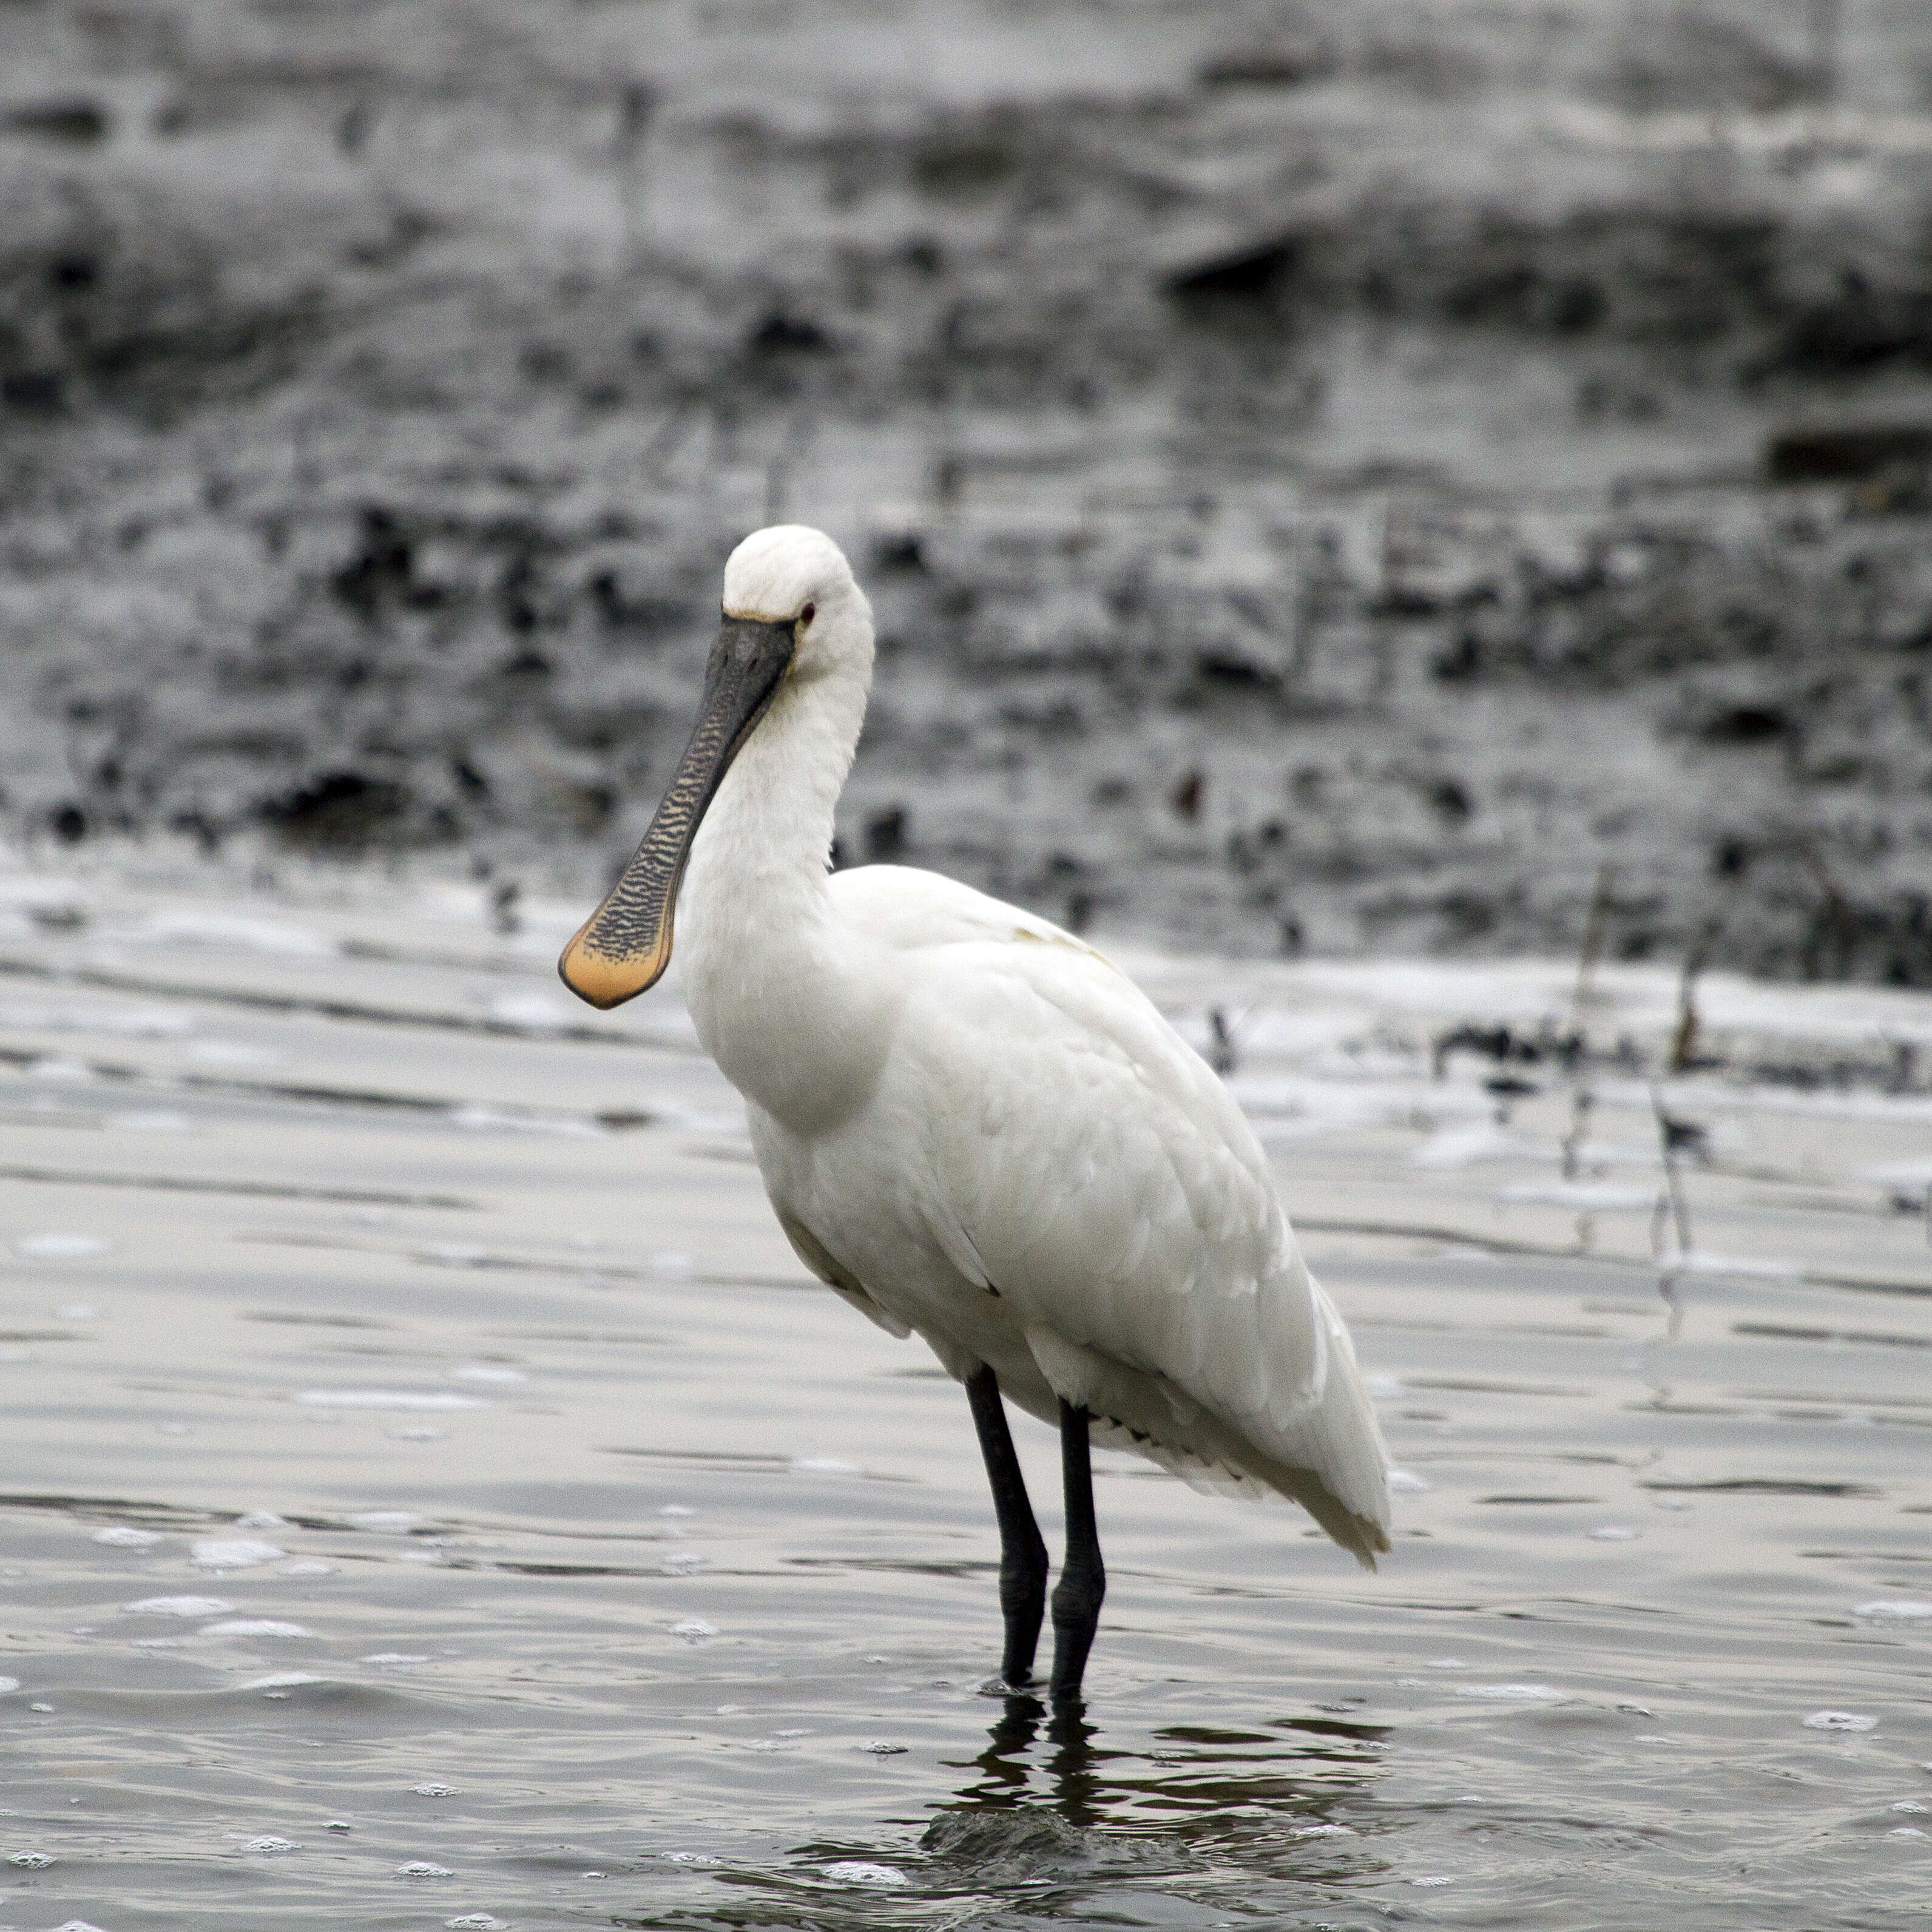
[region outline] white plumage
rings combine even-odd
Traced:
[[[785,526],[748,537],[726,567],[727,623],[793,635],[790,660],[741,740],[688,845],[676,938],[698,1035],[747,1102],[757,1160],[780,1223],[807,1267],[886,1328],[920,1334],[957,1378],[989,1365],[1006,1395],[1046,1420],[1085,1409],[1096,1440],[1139,1452],[1198,1485],[1289,1496],[1365,1564],[1389,1545],[1386,1456],[1342,1320],[1304,1263],[1256,1139],[1219,1080],[1125,976],[1092,947],[1044,920],[931,873],[890,866],[829,872],[833,810],[859,736],[873,660],[869,609],[838,549],[818,532]]]

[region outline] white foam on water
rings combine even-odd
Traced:
[[[132,1647],[140,1650],[152,1650],[182,1648],[182,1640],[176,1637],[135,1639],[131,1641]]]
[[[330,1682],[326,1676],[302,1672],[290,1672],[272,1674],[244,1682],[237,1688],[244,1691],[270,1691]]]
[[[450,1932],[508,1932],[509,1922],[501,1920],[487,1912],[477,1912],[462,1915],[446,1920],[445,1924]]]
[[[64,1321],[86,1322],[99,1318],[100,1310],[94,1304],[82,1303],[62,1304],[56,1310],[58,1318]]]
[[[487,1399],[439,1390],[311,1389],[297,1394],[297,1402],[312,1406],[379,1410],[436,1412],[479,1409],[490,1406]]]
[[[49,1055],[32,1061],[24,1070],[24,1078],[37,1084],[52,1086],[82,1086],[91,1084],[95,1077],[93,1070],[82,1060]]]
[[[1426,1668],[1442,1671],[1455,1671],[1468,1668],[1463,1660],[1451,1657],[1443,1657],[1427,1660]]]
[[[410,1667],[430,1661],[428,1654],[385,1652],[365,1654],[357,1660],[365,1664],[389,1667]]]
[[[699,1512],[691,1506],[679,1504],[670,1504],[662,1507],[658,1513],[661,1516],[672,1518],[688,1518],[694,1516]]]
[[[509,1112],[470,1102],[451,1108],[448,1117],[450,1125],[466,1132],[499,1132],[560,1135],[570,1137],[602,1137],[608,1132],[600,1122],[589,1115]]]
[[[288,1520],[273,1511],[264,1510],[248,1511],[236,1520],[235,1528],[246,1529],[278,1529],[289,1527]]]
[[[265,1854],[279,1854],[297,1850],[301,1848],[296,1842],[278,1835],[265,1834],[246,1839],[244,1848],[248,1851]]]
[[[315,1634],[298,1624],[271,1618],[236,1618],[220,1621],[202,1626],[199,1634],[205,1636],[265,1636],[299,1638],[311,1638]]]
[[[411,1860],[398,1867],[395,1875],[401,1878],[413,1880],[437,1880],[452,1878],[457,1874],[452,1870],[425,1860]]]
[[[886,1740],[872,1740],[862,1744],[858,1748],[865,1752],[879,1756],[904,1754],[909,1748],[902,1744]]]
[[[0,878],[0,908],[11,911],[51,914],[70,919],[84,919],[92,910],[94,898],[80,880],[28,874],[15,874]]]
[[[285,1065],[288,1056],[278,1050],[257,1044],[212,1037],[192,1042],[187,1048],[187,1057],[195,1064],[219,1068],[244,1069],[268,1069]]]
[[[196,1022],[190,1014],[166,1006],[104,1003],[100,1005],[0,1002],[0,1024],[26,1031],[77,1031],[138,1038],[181,1038],[194,1033]]]
[[[27,1870],[43,1870],[50,1866],[54,1861],[51,1856],[34,1850],[28,1850],[8,1854],[8,1862],[15,1867]]]
[[[76,1918],[64,1922],[58,1927],[53,1928],[53,1932],[103,1932],[103,1929],[88,1922]]]
[[[104,1238],[76,1232],[50,1231],[24,1236],[14,1243],[14,1252],[22,1258],[34,1260],[62,1260],[89,1258],[112,1252],[113,1244]]]
[[[1829,1709],[1815,1712],[1802,1719],[1804,1726],[1817,1730],[1862,1733],[1875,1730],[1880,1720],[1876,1717]]]
[[[1415,1472],[1404,1468],[1391,1468],[1388,1473],[1388,1482],[1390,1492],[1396,1494],[1418,1494],[1428,1492],[1432,1486]]]
[[[111,1547],[131,1549],[150,1549],[166,1540],[163,1533],[117,1524],[94,1532],[92,1539],[95,1544]]]
[[[1922,1828],[1912,1826],[1900,1826],[1892,1828],[1887,1832],[1888,1836],[1897,1838],[1922,1838],[1928,1835]]]
[[[528,1376],[524,1371],[506,1366],[484,1363],[462,1364],[451,1372],[453,1378],[476,1383],[499,1384],[514,1384],[528,1381]]]
[[[190,1131],[192,1124],[188,1117],[178,1111],[166,1109],[142,1109],[113,1113],[107,1117],[109,1126],[129,1132],[170,1133]]]
[[[661,1559],[659,1568],[662,1574],[671,1576],[688,1576],[697,1574],[703,1567],[703,1558],[695,1552],[678,1551],[668,1553]]]
[[[1564,1701],[1566,1694],[1548,1685],[1531,1683],[1508,1683],[1492,1684],[1471,1684],[1456,1687],[1456,1695],[1484,1700],[1530,1705],[1547,1704]]]
[[[863,1861],[842,1861],[826,1865],[823,1869],[825,1877],[836,1882],[873,1888],[895,1887],[910,1882],[906,1874],[898,1868]]]
[[[446,1784],[431,1781],[418,1784],[410,1787],[412,1794],[430,1798],[446,1798],[459,1795],[458,1788]]]
[[[126,1613],[141,1615],[163,1615],[184,1618],[217,1617],[232,1612],[236,1606],[226,1600],[213,1597],[185,1594],[149,1597],[122,1606]]]
[[[0,1676],[0,1694],[6,1694],[17,1691],[21,1687],[20,1679],[10,1676]]]
[[[446,1432],[430,1426],[424,1425],[398,1429],[388,1432],[389,1439],[414,1442],[436,1442],[446,1439]]]
[[[1899,1188],[1924,1188],[1932,1184],[1932,1158],[1862,1166],[1853,1171],[1853,1178],[1884,1186]]]
[[[1408,1882],[1413,1886],[1419,1887],[1441,1887],[1452,1884],[1454,1881],[1452,1876],[1446,1875],[1430,1875],[1413,1878]]]
[[[674,1851],[658,1854],[666,1862],[677,1864],[701,1868],[719,1868],[724,1862],[716,1857],[698,1852]]]
[[[540,992],[523,991],[500,994],[489,1000],[486,1012],[491,1022],[533,1032],[556,1031],[572,1023],[576,1016],[557,1000]]]
[[[1932,1622],[1932,1602],[1910,1600],[1877,1600],[1857,1606],[1852,1612],[1856,1617],[1875,1622],[1900,1623]]]
[[[1894,1802],[1889,1808],[1894,1812],[1915,1814],[1925,1814],[1928,1809],[1927,1804],[1915,1800],[1906,1799]]]
[[[652,1252],[647,1258],[646,1264],[652,1274],[666,1280],[683,1280],[696,1274],[698,1264],[696,1256],[686,1251],[662,1250]]]
[[[323,958],[336,956],[340,949],[335,940],[292,924],[236,914],[182,908],[160,910],[152,914],[129,937],[166,944],[208,946],[285,957]]]
[[[1790,1280],[1803,1274],[1799,1262],[1774,1258],[1737,1256],[1697,1250],[1688,1253],[1668,1250],[1654,1264],[1660,1273],[1735,1276],[1748,1279]]]
[[[278,1546],[258,1539],[206,1539],[196,1540],[190,1545],[192,1559],[199,1568],[218,1570],[233,1570],[254,1568],[283,1558],[287,1553]]]
[[[1496,1200],[1508,1204],[1546,1205],[1590,1213],[1650,1211],[1656,1204],[1655,1191],[1620,1186],[1610,1184],[1551,1180],[1510,1184],[1496,1192]]]
[[[376,1510],[358,1513],[346,1519],[354,1528],[375,1533],[398,1534],[405,1534],[422,1522],[423,1519],[415,1513],[398,1510]]]
[[[312,1577],[334,1574],[337,1566],[318,1559],[304,1558],[287,1563],[283,1566],[280,1574],[290,1577]]]
[[[1516,1136],[1491,1122],[1440,1129],[1409,1154],[1409,1165],[1430,1171],[1448,1171],[1483,1162],[1524,1159],[1534,1152]]]
[[[716,1628],[702,1618],[694,1617],[683,1619],[670,1626],[670,1634],[691,1642],[699,1643],[717,1634]]]
[[[791,1458],[789,1467],[796,1472],[841,1475],[857,1475],[863,1473],[861,1466],[836,1457],[796,1456]]]
[[[1353,1828],[1333,1822],[1294,1828],[1288,1835],[1298,1839],[1326,1837],[1358,1835]]]
[[[1587,1534],[1590,1539],[1609,1542],[1621,1542],[1634,1540],[1637,1533],[1630,1527],[1618,1525],[1605,1525],[1591,1529]]]

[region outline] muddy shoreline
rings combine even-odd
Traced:
[[[0,125],[0,616],[16,677],[0,723],[8,830],[29,844],[144,836],[216,850],[459,848],[507,886],[598,874],[636,837],[686,728],[722,556],[743,530],[778,515],[823,523],[851,548],[878,605],[882,652],[872,716],[840,832],[842,857],[930,863],[1094,929],[1251,955],[1568,950],[1604,890],[1610,958],[1680,956],[1790,976],[1930,980],[1932,255],[1923,220],[1932,136],[1908,20],[1873,11],[1826,50],[1729,15],[1586,8],[1561,34],[1526,11],[1368,12],[1346,31],[1298,12],[942,8],[898,16],[612,6],[538,35],[514,10],[152,10],[142,31],[50,4],[10,18]]]

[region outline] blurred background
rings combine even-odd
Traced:
[[[638,837],[688,725],[724,554],[744,531],[778,518],[821,524],[847,544],[877,604],[882,649],[871,722],[841,824],[840,857],[931,864],[1091,930],[1246,956],[1571,951],[1594,916],[1606,958],[1717,962],[1782,976],[1932,982],[1932,32],[1920,0],[1372,0],[1352,7],[1150,0],[8,0],[0,8],[0,772],[6,828],[29,849],[166,844],[272,873],[280,854],[417,855],[490,880],[506,924],[521,892],[590,890]]]

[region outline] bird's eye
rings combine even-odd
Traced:
[[[809,626],[815,615],[815,604],[808,602],[802,608],[798,622],[801,626]]]

